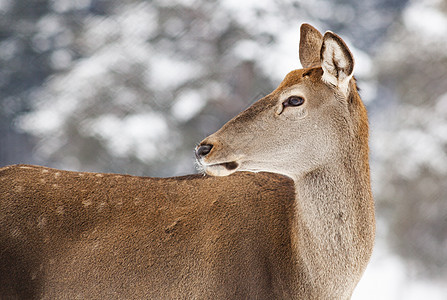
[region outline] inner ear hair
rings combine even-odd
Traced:
[[[343,40],[337,35],[329,31],[324,34],[320,55],[321,65],[323,72],[322,80],[337,87],[345,95],[347,95],[349,88],[349,82],[352,77],[354,66],[354,60],[351,52]]]

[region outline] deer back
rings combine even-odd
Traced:
[[[199,175],[170,178],[153,178],[111,174],[69,172],[41,167],[20,165],[0,169],[0,230],[0,295],[21,299],[88,298],[105,298],[119,296],[129,299],[206,298],[227,298],[256,296],[265,299],[277,294],[287,295],[293,293],[284,286],[283,278],[291,278],[294,256],[291,250],[290,228],[294,207],[294,190],[292,181],[281,175],[240,173],[230,177],[214,177]]]

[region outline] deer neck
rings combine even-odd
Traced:
[[[349,298],[367,263],[371,252],[374,238],[374,213],[372,197],[370,188],[369,169],[367,161],[357,163],[351,158],[346,158],[313,171],[295,180],[296,196],[296,227],[298,231],[296,235],[297,253],[300,261],[304,263],[308,276],[318,293],[327,292],[327,297],[335,299]]]

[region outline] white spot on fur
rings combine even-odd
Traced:
[[[11,166],[8,166],[0,168],[0,171],[4,171],[11,168]]]
[[[95,176],[101,178],[105,176],[102,174],[96,174]]]
[[[122,199],[119,199],[116,204],[116,205],[120,207],[124,204],[123,203]]]
[[[34,169],[34,167],[28,166],[21,166],[18,168],[25,169]]]
[[[62,215],[64,214],[64,206],[59,206],[58,208],[57,206],[56,212],[57,214]]]
[[[91,199],[85,199],[87,200],[83,200],[82,203],[84,206],[84,207],[88,207],[88,206],[92,205],[92,203]]]
[[[86,175],[83,173],[78,173],[78,176],[82,177]]]
[[[104,209],[108,204],[105,202],[101,202],[98,206],[98,212],[100,212],[104,210]]]
[[[47,173],[50,171],[48,169],[44,169],[40,172],[42,173],[45,174],[43,173]]]
[[[47,225],[48,221],[46,217],[42,216],[41,215],[38,219],[38,223],[37,226],[41,229],[45,226]]]
[[[56,172],[54,175],[54,176],[56,179],[60,177],[61,175],[61,173],[60,172]]]
[[[100,248],[101,244],[100,245],[100,241],[95,241],[92,246],[92,249],[95,250],[99,248]]]

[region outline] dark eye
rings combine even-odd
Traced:
[[[286,107],[287,106],[299,106],[303,104],[305,99],[299,96],[291,96],[282,104]]]

